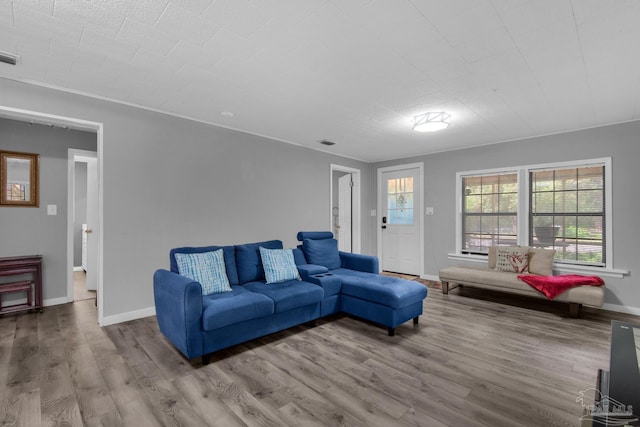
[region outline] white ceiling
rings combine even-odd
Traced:
[[[0,64],[0,77],[43,84],[141,106],[372,162],[554,133],[640,119],[640,1],[634,0],[207,0],[0,0],[0,50],[21,55],[18,66]],[[452,126],[443,132],[422,134],[411,131],[411,117],[423,112],[445,110],[454,116]],[[318,143],[324,138],[337,143],[330,149]]]

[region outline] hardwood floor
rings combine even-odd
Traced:
[[[608,368],[610,321],[616,319],[640,323],[639,317],[586,309],[581,319],[568,318],[566,305],[468,289],[443,296],[439,289],[431,288],[418,327],[409,321],[396,329],[396,337],[389,337],[385,328],[342,315],[319,320],[315,327],[301,326],[216,353],[208,366],[185,360],[162,336],[153,317],[101,328],[97,326],[94,300],[47,308],[42,314],[24,314],[0,318],[0,418],[2,425],[29,426],[67,425],[72,426],[254,426],[258,425],[327,426],[577,426],[583,408],[576,401],[579,392],[594,386],[597,368]]]
[[[82,271],[73,271],[73,283],[74,301],[78,301],[90,299],[96,300],[96,290],[87,290],[86,283],[86,272]]]

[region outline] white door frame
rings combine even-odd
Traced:
[[[337,220],[337,228],[335,232],[337,236],[339,250],[349,252],[353,252],[353,235],[352,231],[353,225],[353,216],[352,212],[353,198],[353,175],[349,173],[345,173],[337,178],[338,183],[337,205],[338,211]],[[336,219],[335,211],[334,213],[334,219]],[[336,205],[334,203],[334,210]]]
[[[424,162],[419,163],[414,163],[378,168],[377,173],[377,220],[376,224],[377,232],[377,254],[380,260],[382,256],[382,230],[381,226],[382,222],[382,205],[383,201],[381,197],[382,189],[382,175],[386,172],[392,172],[410,169],[418,169],[418,179],[421,192],[417,209],[419,221],[419,242],[420,247],[419,262],[419,276],[424,279],[424,217],[425,213],[424,204],[424,196],[425,192],[424,183]],[[379,266],[382,268],[382,264]]]
[[[349,167],[334,164],[330,164],[330,185],[329,210],[328,208],[330,221],[328,230],[333,230],[334,217],[333,216],[333,187],[334,181],[333,176],[333,172],[336,171],[351,173],[353,181],[352,204],[352,252],[357,254],[361,253],[361,170]]]
[[[4,106],[0,105],[0,116],[14,120],[43,124],[51,124],[64,127],[96,133],[97,143],[98,173],[98,228],[99,238],[97,244],[97,264],[98,282],[97,287],[98,309],[98,322],[101,327],[103,323],[104,300],[103,295],[103,186],[103,123],[33,111]],[[67,212],[67,264],[66,268],[67,274],[67,302],[73,301],[73,192],[68,189]],[[68,172],[68,188],[73,185],[73,181],[69,179]]]

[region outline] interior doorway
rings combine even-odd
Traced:
[[[86,120],[15,108],[0,105],[0,116],[16,120],[49,125],[53,124],[73,129],[91,132],[95,133],[97,142],[98,197],[98,219],[96,228],[97,232],[96,244],[97,260],[97,288],[96,292],[97,298],[98,324],[102,326],[104,322],[103,283],[103,252],[102,248],[103,210],[102,184],[103,178],[103,124]],[[73,299],[72,289],[73,285],[73,247],[72,218],[73,204],[72,193],[68,192],[67,209],[68,214],[67,227],[68,231],[67,236],[67,281],[68,287],[66,300],[70,303]],[[69,169],[67,177],[71,177],[73,172]]]
[[[361,249],[361,209],[360,205],[361,183],[360,170],[358,169],[332,164],[330,167],[330,187],[331,215],[330,230],[334,233],[334,237],[338,240],[339,250],[347,252],[360,253]]]
[[[73,286],[70,294],[75,301],[97,298],[97,248],[93,230],[96,226],[98,215],[98,189],[97,152],[70,149],[68,159],[73,175],[69,180],[69,192],[73,195],[72,228],[71,232],[73,236]]]

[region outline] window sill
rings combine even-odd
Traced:
[[[605,277],[620,278],[629,275],[629,270],[604,268],[602,267],[594,267],[574,265],[555,263],[553,268],[554,274],[581,274],[596,275]],[[448,259],[458,261],[487,264],[487,257],[480,255],[472,255],[449,253],[448,255]]]

